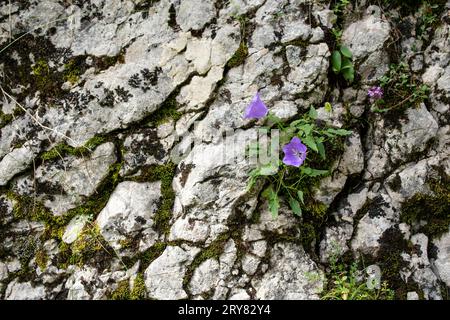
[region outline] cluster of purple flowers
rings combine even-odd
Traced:
[[[298,137],[293,137],[290,142],[284,145],[282,149],[285,155],[283,159],[283,163],[287,165],[298,167],[302,165],[306,158],[307,148],[301,141]],[[245,111],[244,118],[249,119],[260,119],[268,115],[268,109],[264,103],[261,99],[258,91]]]
[[[382,98],[383,96],[383,91],[381,87],[377,86],[374,86],[368,89],[368,95],[371,99],[372,100],[378,100]]]

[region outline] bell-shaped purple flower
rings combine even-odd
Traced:
[[[244,118],[248,119],[253,118],[260,119],[264,117],[268,114],[268,109],[264,103],[261,99],[258,92],[257,92],[255,96],[253,98],[251,102],[245,111]]]
[[[298,167],[301,166],[304,161],[306,157],[307,148],[301,141],[298,137],[293,137],[289,143],[284,145],[282,149],[285,155],[283,159],[283,163],[287,165]]]

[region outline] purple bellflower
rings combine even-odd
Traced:
[[[253,118],[260,119],[264,117],[268,114],[268,109],[264,103],[261,99],[258,91],[255,96],[253,98],[251,102],[245,111],[244,118],[248,119]]]
[[[382,98],[383,96],[383,92],[382,88],[378,86],[373,86],[375,87],[371,87],[368,91],[368,96],[373,100],[377,100]]]
[[[289,143],[284,145],[282,149],[285,155],[283,159],[283,163],[287,165],[298,167],[303,163],[306,157],[307,148],[301,141],[298,137],[293,137]]]

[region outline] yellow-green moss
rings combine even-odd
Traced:
[[[7,192],[7,197],[14,202],[13,210],[13,214],[15,218],[20,219],[27,219],[32,221],[36,221],[43,222],[46,228],[52,229],[59,234],[60,230],[59,229],[65,225],[68,221],[69,217],[65,216],[55,216],[39,201],[29,196],[23,195],[19,195],[11,191]]]
[[[52,72],[47,62],[44,59],[40,59],[31,67],[34,78],[36,89],[46,94],[47,91],[52,91],[54,86],[58,84],[55,83],[55,73]]]
[[[35,259],[36,263],[41,270],[42,271],[44,271],[46,269],[48,260],[48,256],[45,250],[41,249],[39,250],[38,250],[35,256]]]
[[[113,300],[142,300],[146,299],[147,295],[146,288],[143,275],[140,272],[135,278],[133,286],[130,291],[129,280],[124,280],[118,283],[118,287],[113,291],[110,298]]]
[[[181,117],[182,113],[179,112],[178,109],[179,106],[176,100],[176,94],[171,94],[161,105],[158,110],[152,113],[147,120],[149,125],[154,126],[158,126],[171,120],[178,121]],[[175,91],[178,92],[178,90]]]
[[[71,155],[79,157],[81,156],[85,156],[89,151],[93,151],[96,147],[106,142],[108,140],[102,136],[95,136],[88,140],[83,146],[79,147],[73,147],[63,142],[56,145],[56,146],[40,155],[40,159],[43,161],[49,161],[53,160],[58,159],[67,155]]]
[[[133,287],[130,294],[130,300],[142,300],[146,298],[147,296],[147,291],[143,275],[139,272],[134,280]]]
[[[248,48],[247,44],[243,41],[241,41],[241,42],[238,49],[237,50],[227,63],[226,67],[230,69],[238,66],[244,63],[244,62],[248,55]]]
[[[71,254],[67,263],[82,266],[95,256],[99,252],[104,252],[110,255],[109,249],[108,251],[109,246],[103,238],[100,233],[98,226],[94,224],[87,224],[84,228],[78,237],[75,241],[71,246]]]
[[[64,77],[63,75],[64,80],[69,82],[73,84],[77,83],[81,74],[81,70],[77,67],[75,60],[70,60],[69,62],[64,65]]]
[[[128,280],[124,280],[118,283],[118,287],[115,289],[111,295],[111,299],[114,300],[130,300],[130,295],[129,282]]]
[[[49,74],[50,70],[48,63],[45,60],[41,59],[40,58],[32,67],[32,71],[35,76],[46,76]]]

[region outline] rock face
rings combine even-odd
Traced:
[[[157,232],[152,229],[160,197],[160,182],[150,183],[141,183],[124,181],[120,183],[111,195],[108,202],[97,218],[96,222],[102,235],[109,244],[116,250],[120,250],[124,247],[123,242],[130,239],[137,239],[138,243],[138,250],[144,250],[151,246],[158,238]]]
[[[278,244],[272,249],[271,262],[272,267],[270,271],[266,272],[262,279],[255,281],[256,298],[261,299],[293,299],[297,300],[314,299],[319,299],[319,294],[323,288],[323,273],[317,266],[305,253],[302,249],[290,244],[288,245]]]
[[[0,299],[253,299],[321,299],[334,289],[334,263],[349,271],[352,259],[381,269],[381,278],[398,299],[443,299],[449,296],[450,280],[449,186],[450,176],[450,50],[448,44],[450,36],[449,3],[430,6],[428,0],[415,7],[386,0],[379,7],[364,1],[337,2],[289,0],[156,0],[22,1],[13,0],[0,3]],[[253,150],[265,151],[264,129],[282,121],[280,140],[289,139],[290,124],[308,114],[324,139],[326,158],[313,150],[321,147],[317,140],[309,141],[305,167],[327,170],[327,174],[295,181],[279,198],[278,217],[273,217],[274,200],[265,190],[278,187],[277,175],[259,179],[248,189],[252,170],[258,167]],[[349,83],[332,69],[332,52],[344,44],[351,52],[356,81]],[[244,112],[257,91],[274,119],[244,119]],[[368,88],[383,86],[383,102],[368,98]],[[351,134],[334,139],[322,131],[328,128],[350,130]],[[289,197],[297,196],[303,213],[294,215],[295,204]],[[300,169],[289,167],[288,177]],[[363,270],[359,270],[357,282],[363,280]],[[279,135],[272,130],[269,143]],[[284,156],[279,142],[279,161]]]
[[[156,299],[166,299],[170,300],[177,299],[184,299],[188,297],[183,288],[183,281],[187,266],[193,259],[195,255],[200,249],[192,248],[185,249],[178,247],[168,246],[161,256],[151,263],[145,272],[145,283],[150,297]]]

